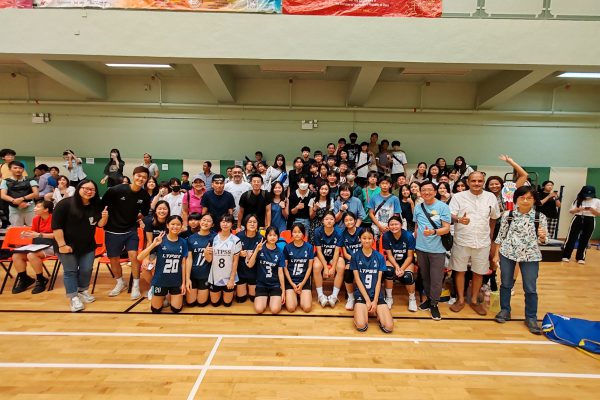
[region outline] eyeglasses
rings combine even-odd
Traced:
[[[86,192],[92,193],[96,191],[96,189],[95,188],[81,187],[80,190],[82,190]]]

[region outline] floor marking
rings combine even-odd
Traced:
[[[187,400],[192,400],[194,399],[199,388],[213,359],[220,344],[222,340],[222,336],[219,336],[216,341],[208,357],[205,362],[204,367],[201,371],[188,396]]]
[[[438,338],[410,338],[383,336],[318,336],[255,334],[202,334],[180,333],[108,332],[46,332],[24,331],[0,331],[0,336],[84,336],[107,337],[147,337],[180,338],[211,338],[244,339],[254,339],[271,340],[275,339],[290,340],[314,340],[337,341],[363,341],[370,342],[374,341],[389,342],[411,342],[416,344],[425,342],[432,343],[478,344],[498,344],[521,345],[558,345],[557,343],[545,340],[504,340],[482,339],[460,339]]]

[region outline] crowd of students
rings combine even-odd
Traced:
[[[303,147],[287,172],[285,156],[278,154],[270,167],[258,151],[254,159],[227,169],[227,176],[212,173],[210,161],[205,161],[202,172],[190,179],[188,173],[159,182],[159,171],[149,154],[144,155],[144,164],[136,167],[131,178],[123,177],[124,163],[118,150],[113,148],[101,183],[110,187],[100,199],[97,184],[85,176],[80,159],[69,149],[63,155],[70,176],[61,176],[43,164],[36,167],[36,179],[27,179],[22,162],[15,161],[15,151],[3,149],[1,194],[11,224],[33,226],[29,235],[35,241],[53,244],[42,251],[13,257],[18,276],[12,293],[22,292],[34,285],[33,294],[44,291],[48,281],[42,274],[42,259],[57,253],[64,269],[64,285],[73,312],[96,300],[88,290],[96,248],[96,227],[104,228],[104,242],[116,283],[109,296],[114,297],[127,290],[120,262],[128,257],[132,272],[131,299],[141,298],[140,280],[149,282],[150,311],[159,314],[166,305],[175,313],[185,307],[226,306],[251,300],[257,313],[311,309],[313,287],[320,307],[335,307],[345,287],[347,310],[354,310],[354,322],[359,332],[367,329],[369,315],[375,315],[383,332],[391,332],[394,282],[407,287],[409,311],[428,310],[434,320],[442,319],[438,306],[447,270],[452,270],[453,296],[449,310],[459,313],[467,304],[480,316],[488,313],[479,296],[482,284],[496,286],[496,268],[501,268],[501,310],[494,319],[498,322],[510,321],[510,300],[516,264],[520,265],[525,295],[525,323],[531,332],[539,334],[536,284],[541,256],[539,246],[555,235],[560,201],[551,181],[543,183],[539,193],[529,184],[527,172],[508,156],[500,156],[514,171],[512,203],[503,193],[504,179],[475,170],[459,155],[451,166],[441,157],[429,166],[421,161],[414,172],[406,171],[407,158],[398,141],[380,141],[374,132],[368,142],[357,143],[358,135],[351,132],[348,143],[341,137],[337,145],[328,143],[326,153]],[[576,259],[583,265],[587,243],[593,231],[594,216],[600,215],[600,203],[592,186],[583,187],[570,211],[574,216],[563,256],[568,261],[577,239],[579,243]],[[325,295],[323,281],[333,279],[331,294]],[[25,272],[28,260],[36,274],[35,280]],[[139,241],[138,228],[144,229],[143,243]],[[416,295],[426,296],[418,305]]]

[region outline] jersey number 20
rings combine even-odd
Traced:
[[[165,262],[165,267],[164,265],[163,273],[177,273],[178,271],[179,264],[180,260],[178,259],[167,259]]]

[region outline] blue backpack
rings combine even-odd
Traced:
[[[544,334],[548,339],[558,343],[574,347],[586,353],[595,357],[592,353],[600,354],[600,322],[567,317],[559,314],[547,313],[543,319],[542,328]]]

